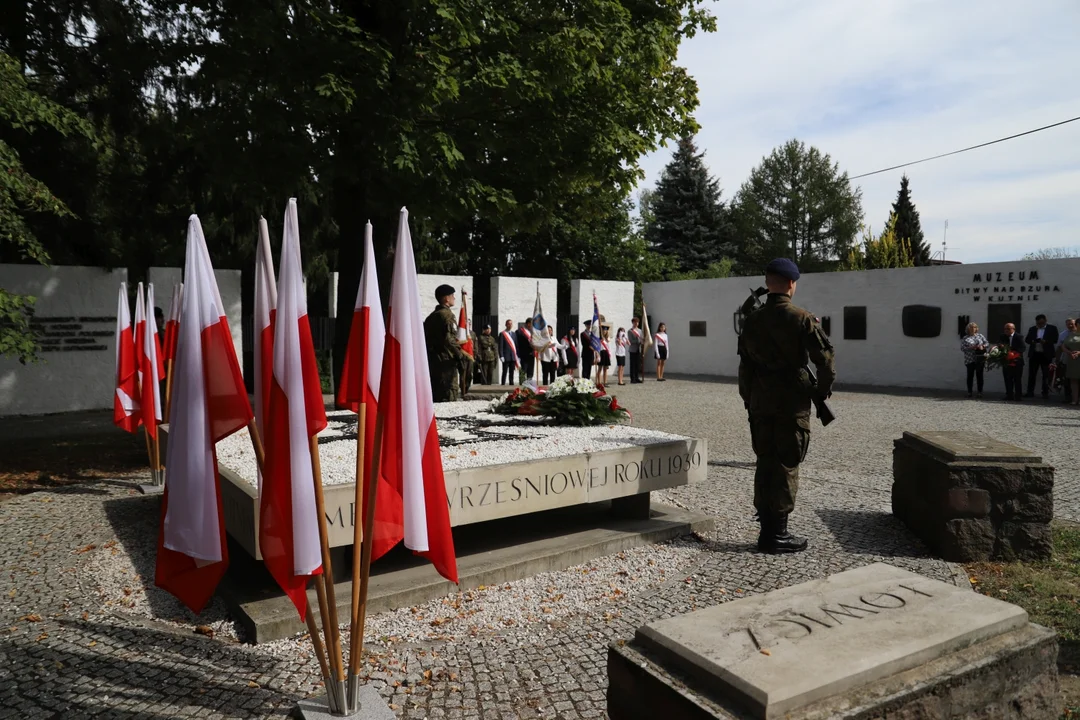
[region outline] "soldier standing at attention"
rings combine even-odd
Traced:
[[[494,377],[497,354],[497,347],[495,338],[491,333],[491,326],[486,324],[478,340],[479,346],[479,359],[482,378],[485,385],[489,385],[494,384]]]
[[[424,330],[428,359],[433,402],[454,401],[458,399],[459,381],[459,371],[463,361],[473,359],[462,350],[457,339],[458,322],[450,308],[455,305],[455,289],[451,286],[443,284],[436,289],[435,294],[439,304],[435,309],[424,321]]]
[[[794,262],[781,258],[770,262],[765,271],[768,296],[764,306],[748,316],[739,341],[739,392],[748,410],[753,449],[757,457],[755,477],[754,500],[761,528],[758,543],[759,551],[773,554],[805,551],[807,540],[788,533],[787,517],[793,511],[798,487],[798,466],[805,456],[809,445],[811,397],[815,393],[826,399],[830,394],[835,377],[833,350],[825,333],[810,313],[794,305],[792,300],[800,274]],[[808,359],[817,367],[818,386],[812,385],[806,368]]]

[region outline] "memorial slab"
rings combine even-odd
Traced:
[[[1026,611],[1013,605],[884,564],[879,563],[750,598],[746,598],[644,626],[637,631],[634,644],[661,665],[694,679],[741,706],[753,717],[772,720],[810,704],[929,663],[945,655],[1029,625]]]

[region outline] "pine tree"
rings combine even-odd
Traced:
[[[681,272],[691,272],[705,269],[733,254],[733,236],[727,210],[721,198],[721,191],[718,180],[710,176],[703,160],[704,152],[698,152],[692,136],[685,136],[680,141],[670,163],[666,166],[654,192],[649,196],[649,208],[651,216],[644,229],[645,238],[657,252],[675,259]]]
[[[902,178],[896,202],[892,204],[892,212],[896,217],[896,223],[895,230],[897,238],[905,240],[909,242],[916,266],[930,265],[931,252],[929,244],[925,241],[919,218],[919,214],[911,199],[909,187],[909,180],[905,173]]]

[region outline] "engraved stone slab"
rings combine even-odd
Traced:
[[[947,462],[991,462],[995,461],[1012,463],[1041,462],[1041,457],[1035,455],[1029,450],[997,440],[985,434],[971,431],[935,431],[909,432],[905,431],[903,435],[905,444],[941,458]]]
[[[750,598],[740,599],[678,617],[654,622],[639,629],[634,642],[669,669],[691,676],[719,696],[733,699],[759,718],[775,719],[813,702],[922,665],[951,652],[1027,625],[1027,613],[1019,607],[885,564],[879,563]]]

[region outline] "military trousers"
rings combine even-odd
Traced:
[[[496,363],[495,360],[486,360],[480,362],[481,373],[485,384],[491,385],[495,384]]]
[[[430,365],[430,373],[433,402],[439,402],[455,401],[459,400],[460,382],[459,367],[456,361],[442,363],[433,361]]]
[[[750,418],[750,425],[753,449],[757,458],[755,473],[754,496],[754,505],[759,514],[787,514],[794,510],[798,486],[798,467],[807,453],[810,438],[809,417],[756,415]]]

